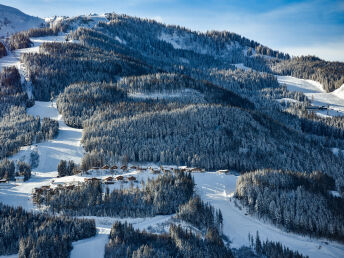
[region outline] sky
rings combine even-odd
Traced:
[[[41,17],[48,17],[56,15],[74,16],[82,14],[116,12],[141,17],[151,18],[164,23],[184,26],[197,31],[218,30],[227,30],[257,41],[266,46],[294,55],[315,55],[330,61],[344,61],[344,0],[311,0],[305,1],[283,0],[179,0],[58,0],[0,0],[1,4],[15,7],[28,14]]]

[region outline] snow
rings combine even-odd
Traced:
[[[17,32],[30,29],[30,28],[39,27],[43,24],[45,23],[44,20],[37,17],[30,16],[12,7],[7,6],[3,5],[0,4],[0,38],[2,37],[6,37]]]
[[[344,245],[329,240],[315,239],[283,231],[268,223],[246,214],[245,208],[239,208],[240,204],[236,205],[233,197],[237,176],[221,174],[212,172],[193,173],[195,180],[197,191],[204,201],[209,201],[216,209],[221,209],[224,219],[224,232],[232,242],[232,247],[238,248],[244,245],[248,245],[248,233],[254,235],[258,230],[262,240],[268,239],[274,241],[279,241],[291,249],[296,250],[311,257],[344,257]],[[30,115],[55,119],[59,122],[59,133],[56,138],[33,146],[23,147],[20,152],[10,158],[15,160],[27,159],[31,151],[37,150],[39,154],[39,166],[33,170],[31,179],[24,183],[16,183],[0,189],[0,202],[14,206],[21,206],[29,210],[35,210],[31,198],[32,189],[45,185],[51,185],[59,183],[73,183],[83,181],[85,177],[98,176],[103,178],[109,175],[109,171],[93,171],[88,175],[77,175],[60,178],[56,178],[57,174],[56,168],[60,159],[71,160],[79,164],[84,153],[80,142],[82,135],[82,130],[69,127],[65,124],[54,103],[36,101],[35,105],[27,111]],[[134,227],[142,230],[152,227],[160,228],[171,219],[172,215],[167,216],[158,216],[151,218],[128,218],[124,219],[101,217],[87,217],[96,219],[97,233],[95,237],[74,242],[71,257],[103,257],[105,244],[108,240],[108,236],[114,221],[127,221],[134,224]],[[331,112],[344,112],[344,87],[339,89],[332,93],[326,93],[320,84],[310,80],[303,80],[288,76],[278,76],[278,81],[286,85],[289,90],[302,92],[311,99],[314,98],[314,105],[330,105]],[[0,59],[0,69],[5,66],[14,65],[20,68],[21,75],[25,78],[25,70],[19,62],[20,53],[39,51],[39,45],[48,41],[64,41],[64,36],[53,37],[33,38],[34,47],[27,49],[16,50],[8,56]],[[124,176],[135,175],[139,181],[156,176],[147,172],[140,172],[136,170],[132,170],[123,174]],[[183,48],[182,42],[170,35],[161,34],[161,39],[170,43],[176,48]],[[128,187],[130,184],[116,182],[111,188]],[[236,64],[236,68],[247,69],[243,64]],[[166,97],[163,93],[163,96],[159,95],[152,97]],[[16,254],[8,257],[17,257]]]
[[[12,66],[16,66],[24,76],[25,74],[25,67],[20,62],[20,55],[23,53],[38,53],[39,51],[39,46],[44,42],[61,42],[65,41],[65,37],[64,35],[60,35],[58,36],[50,36],[42,37],[30,38],[30,39],[34,45],[32,47],[28,48],[18,49],[11,52],[6,56],[0,58],[0,71],[5,67]]]
[[[238,63],[233,65],[238,69],[241,69],[245,71],[252,71],[252,68],[250,68],[246,66],[242,63]]]
[[[257,230],[262,240],[268,239],[272,241],[279,241],[284,245],[305,255],[318,258],[339,257],[344,257],[344,245],[326,239],[312,239],[308,237],[286,232],[279,229],[273,225],[246,214],[245,208],[238,208],[235,204],[233,197],[236,184],[237,176],[209,172],[207,173],[197,173],[193,174],[197,188],[197,192],[203,200],[211,203],[216,209],[221,209],[224,220],[224,234],[227,235],[232,242],[231,247],[238,248],[244,245],[249,245],[248,234],[255,236]]]
[[[129,92],[128,95],[129,97],[143,99],[161,99],[180,98],[188,98],[193,99],[197,98],[200,101],[204,101],[204,95],[199,92],[199,91],[192,89],[184,89],[180,90],[171,91],[157,92],[144,93],[140,92]]]
[[[91,28],[95,27],[96,26],[101,22],[108,22],[107,18],[106,18],[105,14],[97,15],[99,14],[91,14],[89,15],[83,15],[72,17],[61,16],[57,16],[49,18],[46,18],[45,21],[49,23],[51,27],[57,26],[60,24],[68,24],[71,29],[71,30],[75,30],[80,27]]]
[[[343,86],[335,91],[330,93],[325,92],[323,86],[318,82],[311,80],[300,79],[290,76],[277,76],[279,83],[286,86],[289,91],[295,91],[302,92],[311,100],[313,105],[320,106],[329,106],[329,110],[317,111],[317,114],[325,116],[335,116],[344,115],[344,88]]]
[[[162,32],[158,38],[158,39],[166,42],[171,44],[175,49],[188,49],[184,44],[182,38],[175,34],[176,33],[171,34],[173,35],[166,33]]]
[[[126,41],[121,39],[117,36],[115,36],[115,40],[116,40],[120,43],[126,45]]]
[[[330,194],[335,197],[341,197],[340,193],[337,191],[333,191],[335,190],[331,191],[330,190]]]
[[[36,101],[35,105],[27,111],[29,115],[38,116],[42,118],[49,117],[58,121],[59,123],[59,134],[55,139],[36,144],[36,147],[24,147],[10,159],[19,160],[28,155],[33,148],[37,148],[39,155],[39,163],[38,167],[32,170],[32,175],[31,179],[23,183],[15,183],[12,188],[0,189],[0,202],[14,206],[21,206],[24,208],[29,210],[34,209],[31,198],[31,193],[34,188],[49,184],[57,175],[57,165],[61,159],[68,160],[72,160],[79,164],[84,153],[84,151],[80,143],[82,135],[82,130],[69,127],[64,122],[61,115],[58,112],[55,103]]]
[[[99,217],[87,216],[82,218],[95,219],[96,223],[97,231],[97,235],[94,237],[74,242],[73,243],[73,249],[71,253],[71,258],[89,257],[96,258],[104,258],[105,245],[107,244],[109,236],[112,226],[114,222],[119,221],[123,223],[126,222],[131,223],[135,229],[143,230],[147,230],[151,227],[158,227],[160,225],[165,223],[172,218],[172,215],[159,215],[159,216],[144,218],[124,218],[126,219],[103,217]]]
[[[73,248],[71,252],[71,258],[91,257],[94,258],[103,258],[105,253],[105,246],[107,243],[109,238],[110,230],[112,229],[107,228],[103,228],[97,227],[97,235],[94,237],[73,242]]]

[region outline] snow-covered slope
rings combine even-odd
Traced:
[[[277,76],[279,83],[286,86],[288,90],[302,92],[311,100],[313,105],[320,106],[329,106],[329,110],[321,111],[316,112],[324,115],[336,116],[340,115],[344,115],[344,88],[343,86],[335,91],[330,93],[325,92],[322,85],[318,82],[311,80],[300,79],[290,76]]]
[[[262,240],[268,239],[271,241],[278,241],[288,247],[312,258],[329,258],[344,257],[344,245],[331,241],[323,239],[316,239],[303,236],[292,233],[288,233],[279,229],[275,226],[251,216],[245,210],[239,203],[235,204],[233,197],[237,180],[237,176],[209,172],[207,173],[195,173],[193,174],[197,188],[197,193],[201,196],[203,200],[211,203],[216,209],[221,209],[224,220],[223,230],[225,235],[227,235],[232,242],[231,247],[238,248],[244,245],[249,245],[248,234],[255,236],[257,230]]]
[[[27,182],[13,184],[9,187],[0,189],[0,202],[14,206],[21,206],[26,209],[33,209],[31,194],[33,189],[40,186],[50,184],[51,180],[57,176],[57,165],[61,159],[68,160],[72,160],[79,164],[84,153],[80,143],[82,133],[82,129],[76,129],[66,126],[61,115],[59,115],[54,102],[53,107],[51,102],[42,102],[36,101],[35,105],[32,108],[28,109],[28,114],[41,117],[42,118],[49,117],[58,121],[59,123],[59,134],[55,139],[37,144],[34,148],[38,150],[39,156],[39,166],[33,170],[31,179]],[[32,149],[32,147],[23,147],[20,152],[19,152],[10,158],[14,160],[22,160],[29,156]]]
[[[37,17],[30,16],[26,14],[15,8],[3,5],[0,4],[0,38],[5,37],[12,34],[23,30],[27,30],[31,28],[43,26],[41,25],[45,23],[46,22],[42,19]]]

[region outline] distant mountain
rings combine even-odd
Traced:
[[[39,27],[46,22],[43,19],[36,17],[31,16],[26,14],[15,8],[3,5],[0,4],[0,38],[20,31],[27,30],[31,28],[38,27]]]

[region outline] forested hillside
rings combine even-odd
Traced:
[[[344,83],[344,63],[340,62],[331,62],[325,61],[313,56],[301,56],[286,60],[272,62],[271,68],[273,72],[282,75],[289,75],[301,78],[314,80],[320,82],[324,87],[327,92],[331,92],[341,87]]]
[[[42,45],[39,53],[23,55],[22,59],[29,69],[29,76],[33,83],[33,93],[36,98],[47,100],[53,95],[58,95],[57,104],[68,125],[85,129],[82,142],[87,152],[83,163],[92,166],[93,157],[98,157],[105,162],[119,161],[126,157],[129,161],[198,166],[209,169],[232,168],[241,171],[269,168],[311,172],[317,170],[328,173],[335,178],[338,187],[344,184],[342,166],[343,161],[326,148],[332,146],[343,147],[343,127],[340,120],[334,121],[310,115],[306,109],[309,101],[302,94],[288,92],[271,74],[237,69],[231,64],[249,59],[276,60],[288,62],[288,56],[259,46],[255,43],[230,33],[209,32],[205,34],[192,32],[183,28],[162,25],[153,21],[113,14],[108,16],[109,21],[101,21],[94,27],[79,27],[67,36],[81,43],[47,43]],[[295,99],[295,103],[282,105],[275,101],[282,98]]]
[[[326,237],[344,241],[344,227],[343,223],[344,215],[342,208],[344,203],[342,198],[333,196],[330,191],[336,188],[333,178],[319,172],[314,172],[309,174],[285,171],[271,170],[258,170],[258,171],[247,173],[238,178],[235,196],[245,205],[249,208],[250,212],[256,213],[260,217],[267,218],[277,225],[280,225],[287,230],[319,237]]]
[[[315,113],[326,108],[306,97],[307,93],[291,91],[288,85],[281,85],[279,75],[288,75],[320,81],[328,93],[338,88],[344,83],[343,63],[326,62],[314,57],[293,57],[231,32],[197,32],[178,26],[167,25],[151,20],[109,13],[102,15],[51,18],[48,26],[15,33],[0,45],[0,58],[8,54],[16,60],[13,67],[6,67],[0,73],[0,196],[7,196],[9,201],[37,211],[33,213],[1,204],[5,199],[0,200],[0,256],[19,253],[19,257],[69,257],[72,246],[72,242],[97,235],[90,240],[73,244],[84,245],[88,241],[101,242],[106,257],[304,257],[279,243],[248,235],[250,246],[237,249],[231,247],[231,241],[244,242],[242,234],[238,237],[230,235],[231,223],[246,222],[250,225],[264,224],[247,215],[253,215],[289,232],[344,242],[343,216],[344,172],[344,118]],[[119,219],[137,222],[136,226],[147,230],[136,230],[131,224],[115,222],[110,232],[110,224]],[[57,137],[44,146],[26,147],[13,157],[22,147]],[[289,234],[271,226],[266,232],[283,235]],[[95,221],[75,218],[81,216],[97,216],[97,232]],[[155,227],[139,226],[157,219]],[[195,171],[194,177],[184,171]],[[150,177],[149,173],[164,173]],[[6,180],[18,180],[15,184]]]
[[[96,232],[95,226],[95,222],[90,220],[78,219],[63,217],[53,217],[46,215],[33,213],[25,211],[21,208],[14,208],[0,204],[0,231],[2,234],[0,240],[0,255],[7,255],[19,253],[19,257],[68,257],[72,248],[71,243],[77,240],[94,236]]]
[[[21,78],[18,70],[14,67],[9,67],[0,72],[0,159],[2,159],[17,152],[21,146],[29,145],[38,142],[55,137],[58,132],[58,124],[56,121],[46,118],[42,120],[28,115],[25,109],[34,103],[28,99],[27,93],[23,91],[23,87],[21,84]]]

